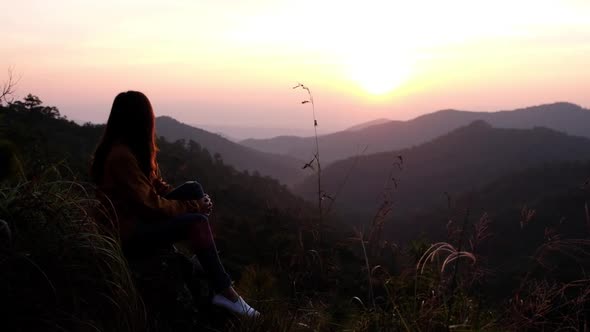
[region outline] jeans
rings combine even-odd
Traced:
[[[198,213],[187,213],[159,223],[139,223],[134,232],[124,245],[127,252],[133,255],[142,254],[149,254],[150,250],[158,248],[164,248],[180,241],[188,241],[206,273],[211,284],[216,292],[224,290],[231,286],[231,280],[220,261],[208,220],[206,216]],[[175,189],[171,193],[175,199],[184,199],[189,200],[194,198],[196,191],[187,190],[193,185],[189,183],[180,186],[181,192]]]

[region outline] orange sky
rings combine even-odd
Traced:
[[[58,106],[69,118],[99,122],[105,121],[114,95],[119,91],[133,89],[145,92],[152,101],[158,115],[168,114],[184,122],[222,125],[305,128],[310,126],[311,111],[299,103],[303,98],[301,91],[290,88],[298,82],[306,83],[314,92],[321,132],[327,132],[375,118],[405,119],[443,108],[474,110],[499,110],[557,101],[569,101],[590,107],[590,0],[451,0],[277,1],[189,0],[167,1],[34,1],[22,0],[5,6],[9,8],[0,12],[4,32],[0,50],[0,69],[12,67],[21,78],[16,96],[33,93],[49,104]],[[0,80],[6,73],[0,70]]]

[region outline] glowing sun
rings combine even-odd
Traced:
[[[387,94],[397,89],[407,81],[410,75],[410,66],[408,61],[404,61],[401,57],[389,54],[381,54],[369,54],[361,55],[351,58],[347,65],[349,70],[351,79],[361,88],[368,93],[374,95],[382,95]]]

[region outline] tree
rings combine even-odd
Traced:
[[[29,93],[26,97],[23,98],[23,101],[16,101],[9,103],[9,107],[15,110],[20,111],[37,112],[48,116],[52,118],[61,118],[60,113],[57,107],[51,106],[44,106],[43,103],[39,97]]]
[[[17,83],[17,79],[16,81],[13,76],[13,72],[12,68],[8,68],[8,76],[7,80],[2,86],[0,90],[0,106],[2,106],[4,102],[9,103],[8,98],[10,96],[13,94]]]
[[[24,101],[23,103],[24,107],[28,110],[34,110],[40,108],[42,104],[42,102],[38,96],[33,95],[29,93],[23,100]]]

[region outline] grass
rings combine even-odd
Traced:
[[[0,257],[0,283],[3,293],[0,298],[1,308],[10,308],[2,319],[2,326],[11,331],[141,331],[146,319],[141,301],[138,296],[115,234],[108,233],[107,228],[95,222],[93,214],[103,208],[92,197],[91,188],[80,183],[64,180],[59,167],[53,167],[33,181],[18,179],[11,183],[3,183],[0,189],[0,217],[10,229],[10,236],[3,232],[7,245],[3,249]]]
[[[559,280],[539,272],[555,265],[554,261],[563,261],[564,257],[580,264],[567,267],[580,269],[579,277],[590,254],[590,240],[568,238],[549,232],[546,240],[530,258],[530,272],[521,277],[522,284],[507,298],[498,303],[491,303],[482,292],[484,263],[477,251],[480,244],[494,236],[488,232],[490,219],[485,214],[471,225],[466,222],[450,234],[460,234],[464,249],[451,242],[440,242],[429,245],[417,242],[410,248],[387,253],[399,260],[400,271],[393,273],[382,263],[384,254],[368,249],[378,246],[363,234],[359,233],[361,248],[358,270],[366,275],[357,282],[354,289],[339,289],[336,284],[330,285],[328,291],[320,292],[312,288],[314,278],[323,278],[332,269],[342,269],[327,252],[307,246],[301,253],[300,265],[290,266],[291,275],[306,272],[305,278],[294,279],[299,283],[297,293],[287,296],[282,291],[286,277],[273,267],[250,266],[245,269],[236,287],[264,314],[260,320],[230,319],[219,331],[394,331],[557,330],[587,331],[590,280],[581,277]],[[15,179],[0,186],[0,232],[4,245],[0,249],[0,288],[3,293],[0,302],[3,309],[2,326],[14,331],[143,331],[148,319],[116,237],[100,224],[95,216],[105,210],[93,198],[91,186],[63,179],[64,168],[54,167],[34,180]]]

